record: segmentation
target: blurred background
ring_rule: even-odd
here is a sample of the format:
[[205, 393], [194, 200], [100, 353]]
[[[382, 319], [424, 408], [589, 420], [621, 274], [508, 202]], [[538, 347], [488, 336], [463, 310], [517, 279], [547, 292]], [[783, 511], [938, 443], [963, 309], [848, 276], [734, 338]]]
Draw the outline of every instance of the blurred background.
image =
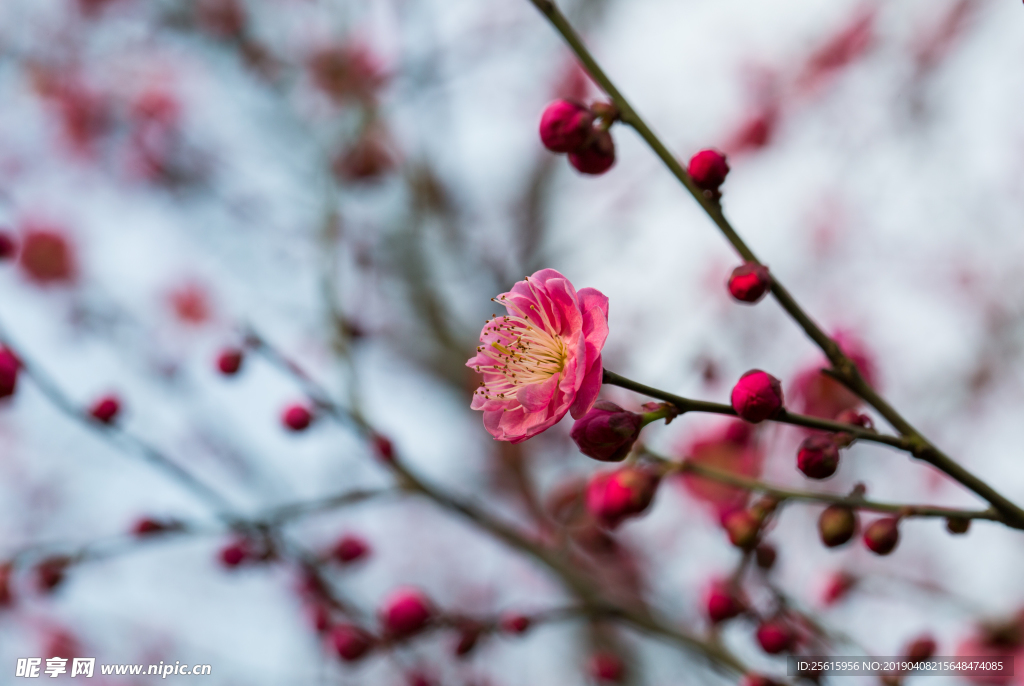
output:
[[[229, 567], [221, 556], [233, 535], [211, 503], [132, 442], [141, 439], [215, 491], [237, 517], [257, 518], [272, 508], [396, 483], [364, 435], [320, 410], [304, 432], [282, 426], [285, 408], [311, 402], [308, 386], [250, 347], [254, 333], [304, 370], [340, 404], [358, 411], [423, 478], [528, 532], [544, 526], [557, 502], [600, 466], [580, 454], [568, 436], [571, 420], [518, 446], [493, 442], [468, 404], [477, 379], [465, 366], [496, 295], [539, 268], [550, 267], [611, 299], [605, 367], [671, 393], [724, 402], [742, 372], [759, 367], [782, 379], [790, 406], [813, 412], [818, 398], [805, 380], [823, 364], [819, 352], [771, 299], [752, 307], [732, 302], [723, 284], [739, 261], [707, 217], [630, 129], [613, 126], [618, 162], [601, 177], [583, 177], [541, 146], [536, 129], [544, 105], [558, 97], [601, 98], [552, 29], [526, 0], [4, 0], [0, 9], [0, 222], [13, 241], [0, 265], [0, 327], [27, 370], [0, 409], [0, 558], [11, 561], [0, 622], [0, 683], [11, 683], [17, 657], [92, 656], [100, 663], [211, 663], [205, 684], [587, 684], [597, 649], [621, 655], [633, 685], [735, 683], [692, 652], [601, 622], [552, 622], [520, 636], [489, 635], [465, 657], [453, 657], [455, 632], [442, 629], [347, 665], [320, 634], [302, 566], [281, 559]], [[713, 145], [730, 155], [722, 206], [751, 247], [825, 329], [849, 340], [887, 398], [940, 447], [1019, 503], [1024, 503], [1021, 451], [1024, 221], [1024, 9], [997, 0], [785, 0], [568, 0], [560, 3], [615, 82], [680, 160]], [[1017, 631], [999, 649], [1020, 650], [1024, 538], [986, 521], [953, 538], [939, 520], [908, 520], [892, 556], [874, 557], [858, 542], [830, 551], [817, 538], [818, 505], [786, 507], [768, 537], [779, 553], [770, 582], [820, 626], [835, 655], [899, 655], [908, 641], [929, 632], [942, 655], [979, 654], [993, 621]], [[358, 564], [321, 564], [324, 579], [369, 622], [391, 589], [414, 583], [445, 611], [479, 617], [566, 607], [573, 597], [549, 570], [423, 497], [393, 494], [289, 518], [280, 534], [315, 557], [345, 535], [359, 536], [371, 550]], [[649, 512], [587, 550], [616, 589], [698, 633], [705, 632], [704, 589], [739, 561], [706, 497], [668, 481]], [[845, 494], [859, 481], [879, 500], [979, 508], [977, 499], [938, 472], [883, 447], [857, 444], [822, 490]], [[794, 462], [799, 430], [765, 426], [755, 438], [756, 471], [773, 484], [807, 487]], [[694, 415], [646, 429], [645, 442], [676, 456], [724, 429], [721, 420]], [[785, 663], [758, 650], [750, 621], [726, 625], [720, 639], [754, 668], [784, 675]], [[53, 402], [60, 397], [84, 410], [111, 393], [120, 400], [119, 432], [81, 422]], [[132, 530], [146, 517], [189, 523], [181, 535], [139, 537]], [[237, 375], [218, 371], [218, 354], [250, 344]], [[634, 411], [647, 399], [609, 386], [602, 395]], [[153, 678], [97, 677], [97, 683], [154, 683]], [[59, 579], [39, 572], [57, 559]]]

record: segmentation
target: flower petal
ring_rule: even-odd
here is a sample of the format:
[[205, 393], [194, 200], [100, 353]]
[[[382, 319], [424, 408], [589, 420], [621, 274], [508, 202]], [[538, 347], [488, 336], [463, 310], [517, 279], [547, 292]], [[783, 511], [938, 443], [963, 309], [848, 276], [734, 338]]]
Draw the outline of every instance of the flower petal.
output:
[[556, 374], [551, 377], [542, 383], [528, 385], [519, 389], [516, 395], [516, 398], [527, 412], [542, 412], [549, 406], [556, 390], [561, 374]]

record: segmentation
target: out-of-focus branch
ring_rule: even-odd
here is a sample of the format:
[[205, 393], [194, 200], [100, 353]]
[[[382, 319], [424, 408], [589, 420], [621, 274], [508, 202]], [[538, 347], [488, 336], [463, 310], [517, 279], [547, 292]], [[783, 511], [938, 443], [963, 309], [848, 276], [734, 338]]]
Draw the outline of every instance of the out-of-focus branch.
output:
[[[1024, 510], [942, 452], [930, 442], [868, 384], [851, 358], [845, 354], [837, 342], [824, 333], [820, 326], [808, 315], [779, 281], [772, 278], [771, 292], [780, 305], [824, 352], [832, 365], [831, 375], [872, 406], [902, 435], [910, 442], [912, 455], [933, 465], [989, 502], [1018, 528], [1024, 528]], [[552, 0], [530, 0], [560, 34], [593, 78], [609, 96], [619, 113], [619, 119], [634, 129], [697, 201], [744, 260], [759, 264], [757, 257], [724, 216], [720, 203], [697, 187], [683, 167], [637, 113], [600, 66], [575, 30]]]
[[83, 411], [65, 395], [58, 385], [17, 347], [2, 325], [0, 325], [0, 343], [18, 358], [24, 374], [31, 378], [42, 393], [54, 406], [67, 416], [88, 428], [100, 434], [126, 451], [133, 453], [169, 476], [213, 508], [222, 518], [231, 519], [232, 505], [219, 493], [158, 449], [139, 439], [115, 425], [99, 422]]
[[[482, 508], [422, 479], [403, 463], [397, 454], [392, 453], [380, 461], [394, 473], [403, 488], [426, 497], [442, 508], [454, 513], [514, 549], [540, 562], [555, 574], [568, 589], [587, 607], [604, 616], [615, 618], [643, 633], [660, 637], [684, 648], [702, 655], [718, 666], [736, 672], [745, 673], [749, 670], [740, 660], [724, 647], [677, 628], [648, 608], [626, 607], [607, 601], [598, 585], [570, 559], [503, 522]], [[368, 421], [357, 413], [341, 407], [331, 401], [327, 392], [297, 365], [267, 343], [265, 339], [253, 331], [253, 337], [263, 342], [256, 350], [274, 360], [279, 368], [296, 376], [304, 388], [310, 385], [318, 402], [328, 402], [333, 408], [324, 406], [332, 417], [354, 422], [364, 436], [371, 437], [379, 435]]]

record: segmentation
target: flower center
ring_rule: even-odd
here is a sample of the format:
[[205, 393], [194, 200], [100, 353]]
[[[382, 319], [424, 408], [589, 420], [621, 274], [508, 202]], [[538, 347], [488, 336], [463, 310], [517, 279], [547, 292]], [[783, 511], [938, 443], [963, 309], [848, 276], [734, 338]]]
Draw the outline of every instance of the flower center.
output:
[[[545, 326], [536, 325], [527, 314], [521, 312], [522, 316], [496, 316], [487, 322], [481, 335], [481, 346], [477, 347], [477, 352], [485, 352], [497, 361], [491, 365], [476, 365], [475, 370], [483, 375], [484, 379], [476, 392], [488, 399], [508, 399], [513, 398], [517, 387], [544, 382], [563, 370], [568, 355], [562, 337], [552, 332], [545, 316], [540, 314]], [[502, 304], [507, 304], [502, 297]]]

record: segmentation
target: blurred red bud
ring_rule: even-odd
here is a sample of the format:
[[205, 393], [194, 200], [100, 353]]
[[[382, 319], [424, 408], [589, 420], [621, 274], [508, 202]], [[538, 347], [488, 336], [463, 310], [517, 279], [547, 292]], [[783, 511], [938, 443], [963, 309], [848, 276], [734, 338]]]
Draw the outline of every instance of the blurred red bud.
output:
[[121, 407], [118, 397], [113, 395], [109, 395], [101, 398], [94, 403], [89, 410], [89, 414], [96, 420], [105, 424], [112, 424], [119, 414]]
[[840, 456], [838, 448], [831, 435], [815, 434], [804, 439], [799, 448], [797, 458], [797, 466], [807, 477], [815, 479], [825, 479], [833, 475], [837, 470]]
[[305, 405], [297, 404], [286, 407], [282, 414], [282, 422], [285, 427], [291, 431], [296, 432], [301, 432], [308, 428], [312, 422], [313, 418], [312, 412]]
[[360, 660], [369, 652], [373, 645], [373, 638], [370, 634], [359, 627], [352, 624], [343, 623], [334, 625], [330, 631], [330, 640], [333, 647], [340, 658], [348, 663]]
[[345, 535], [336, 543], [332, 551], [332, 557], [341, 564], [348, 564], [367, 557], [370, 553], [370, 548], [367, 542], [363, 538], [353, 535]]
[[618, 683], [622, 681], [625, 675], [625, 667], [621, 659], [615, 654], [608, 652], [599, 652], [591, 656], [588, 670], [593, 679], [600, 683]]
[[761, 520], [745, 508], [729, 512], [723, 519], [723, 525], [733, 545], [744, 550], [752, 549], [757, 543], [761, 524]]
[[852, 509], [842, 505], [834, 504], [824, 509], [819, 517], [818, 526], [822, 542], [827, 547], [831, 548], [841, 546], [853, 538], [857, 528], [857, 518], [855, 513]]
[[386, 598], [380, 611], [381, 622], [389, 636], [396, 638], [404, 638], [412, 635], [422, 630], [430, 621], [434, 613], [430, 602], [424, 594], [416, 588], [398, 588]]
[[218, 355], [217, 360], [217, 367], [222, 374], [228, 376], [234, 375], [239, 372], [243, 361], [244, 354], [241, 348], [224, 348]]
[[879, 555], [888, 555], [895, 549], [899, 541], [899, 519], [895, 517], [886, 517], [873, 522], [866, 528], [863, 538], [865, 545], [873, 552]]
[[649, 506], [656, 492], [659, 479], [657, 475], [645, 469], [637, 467], [625, 467], [614, 471], [597, 472], [589, 481], [586, 492], [586, 506], [591, 515], [603, 525], [609, 528], [615, 528], [627, 518], [640, 514]]
[[789, 650], [795, 642], [796, 636], [792, 628], [780, 620], [769, 620], [761, 623], [756, 632], [756, 638], [762, 649], [769, 654], [778, 654]]

